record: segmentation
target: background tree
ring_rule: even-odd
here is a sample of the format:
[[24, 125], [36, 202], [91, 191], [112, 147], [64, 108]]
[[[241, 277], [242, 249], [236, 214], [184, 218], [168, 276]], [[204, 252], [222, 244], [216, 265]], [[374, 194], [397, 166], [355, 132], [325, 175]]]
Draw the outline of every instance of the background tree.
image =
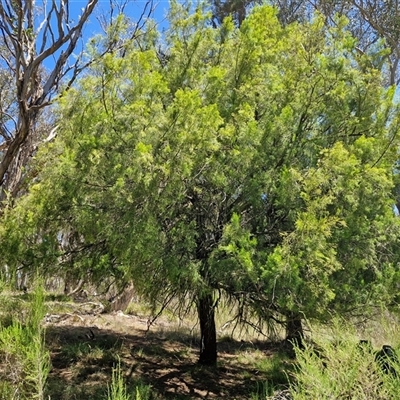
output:
[[[68, 2], [58, 4], [55, 0], [48, 4], [43, 2], [44, 9], [40, 10], [33, 1], [22, 1], [10, 2], [4, 1], [0, 3], [0, 27], [3, 50], [1, 54], [3, 68], [11, 72], [9, 78], [13, 80], [12, 95], [15, 108], [13, 115], [2, 109], [7, 118], [2, 120], [0, 129], [3, 142], [3, 154], [0, 164], [0, 180], [3, 198], [6, 190], [15, 194], [20, 178], [18, 173], [11, 173], [11, 169], [19, 171], [32, 150], [32, 142], [23, 148], [30, 134], [35, 131], [38, 115], [41, 109], [50, 103], [51, 98], [57, 91], [63, 77], [71, 72], [68, 85], [75, 79], [78, 69], [78, 63], [72, 66], [68, 65], [69, 58], [75, 49], [82, 32], [83, 27], [95, 7], [97, 0], [90, 0], [83, 10], [78, 22], [74, 24], [70, 15]], [[53, 71], [46, 74], [44, 70], [44, 63], [55, 56]], [[38, 14], [44, 16], [38, 24]]]
[[[99, 0], [87, 0], [79, 16], [73, 16], [69, 2], [45, 1], [38, 5], [34, 0], [0, 1], [0, 36], [1, 44], [0, 63], [1, 75], [5, 78], [1, 87], [0, 154], [0, 200], [4, 200], [7, 193], [13, 198], [17, 195], [28, 168], [27, 164], [41, 142], [52, 139], [56, 131], [56, 127], [48, 113], [44, 118], [40, 119], [42, 111], [51, 104], [56, 94], [69, 88], [78, 76], [94, 60], [86, 55], [79, 48], [84, 27], [96, 6]], [[103, 14], [102, 25], [109, 33], [95, 56], [100, 57], [108, 52], [122, 47], [125, 40], [134, 37], [144, 23], [144, 18], [152, 13], [154, 4], [150, 1], [143, 6], [143, 12], [136, 23], [129, 26], [125, 24], [125, 36], [117, 38], [117, 32], [121, 32], [119, 27], [123, 21], [112, 13], [108, 17]], [[125, 10], [126, 1], [120, 8], [121, 15]]]
[[357, 47], [359, 51], [370, 54], [380, 47], [387, 50], [381, 53], [379, 57], [371, 61], [375, 63], [381, 63], [386, 71], [383, 84], [388, 85], [398, 85], [400, 77], [399, 62], [400, 51], [399, 44], [399, 37], [400, 33], [398, 24], [400, 13], [400, 5], [398, 1], [365, 0], [354, 0], [350, 1], [342, 1], [338, 2], [320, 1], [313, 4], [314, 7], [325, 16], [328, 24], [335, 24], [335, 15], [346, 16], [349, 21], [348, 28], [354, 37], [358, 39]]

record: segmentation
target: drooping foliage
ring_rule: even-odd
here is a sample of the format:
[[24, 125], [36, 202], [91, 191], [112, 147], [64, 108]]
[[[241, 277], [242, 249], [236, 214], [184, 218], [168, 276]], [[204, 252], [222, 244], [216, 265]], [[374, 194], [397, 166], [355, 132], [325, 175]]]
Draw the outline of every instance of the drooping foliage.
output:
[[344, 29], [343, 21], [333, 29], [327, 29], [321, 19], [302, 25], [281, 26], [272, 7], [256, 7], [238, 29], [228, 18], [218, 29], [211, 26], [209, 17], [199, 9], [192, 13], [175, 3], [171, 5], [169, 28], [162, 41], [151, 27], [117, 54], [108, 54], [59, 102], [59, 136], [36, 156], [40, 172], [28, 195], [6, 212], [0, 231], [2, 260], [9, 268], [37, 266], [51, 274], [70, 273], [85, 274], [98, 283], [111, 276], [121, 282], [133, 280], [137, 290], [154, 299], [169, 295], [193, 300], [197, 306], [202, 334], [200, 361], [213, 364], [216, 360], [214, 311], [217, 304], [214, 291], [224, 292], [257, 312], [264, 320], [286, 318], [289, 338], [301, 334], [302, 317], [324, 319], [336, 311], [343, 313], [392, 300], [397, 269], [398, 222], [393, 210], [394, 165], [397, 155], [398, 112], [393, 103], [393, 90], [382, 90], [380, 71], [355, 49], [355, 41]]

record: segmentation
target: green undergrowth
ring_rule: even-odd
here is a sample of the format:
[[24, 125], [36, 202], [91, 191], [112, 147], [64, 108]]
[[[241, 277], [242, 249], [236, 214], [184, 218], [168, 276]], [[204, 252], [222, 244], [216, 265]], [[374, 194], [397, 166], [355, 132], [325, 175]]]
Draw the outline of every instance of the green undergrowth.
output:
[[3, 299], [6, 310], [1, 319], [0, 332], [0, 349], [2, 361], [0, 375], [0, 392], [3, 399], [12, 400], [36, 399], [44, 400], [46, 383], [50, 367], [50, 357], [49, 352], [45, 345], [45, 330], [42, 323], [46, 310], [44, 299], [44, 294], [41, 284], [37, 283], [34, 291], [30, 296], [29, 301], [10, 299]]
[[[43, 323], [46, 312], [51, 312], [55, 300], [59, 311], [72, 312], [73, 303], [68, 299], [48, 297], [38, 284], [35, 290], [28, 293], [1, 297], [2, 311], [0, 315], [0, 400], [88, 400], [154, 400], [206, 398], [209, 391], [216, 398], [268, 400], [280, 393], [290, 391], [293, 400], [320, 399], [395, 400], [400, 398], [400, 369], [398, 364], [391, 365], [391, 373], [383, 374], [375, 356], [384, 343], [390, 345], [400, 354], [400, 333], [396, 319], [390, 313], [382, 312], [382, 320], [376, 318], [354, 328], [354, 324], [341, 321], [329, 325], [311, 327], [304, 347], [295, 349], [296, 359], [291, 358], [283, 343], [264, 340], [253, 334], [252, 340], [249, 332], [244, 332], [244, 339], [240, 339], [240, 331], [219, 331], [219, 360], [217, 369], [208, 369], [196, 364], [198, 353], [198, 336], [192, 319], [162, 318], [146, 334], [133, 331], [125, 333], [118, 332], [118, 322], [94, 328], [94, 339], [80, 318], [75, 320], [75, 325], [49, 325]], [[147, 307], [135, 304], [131, 309], [135, 308], [140, 316]], [[360, 346], [360, 339], [370, 340], [371, 346]], [[228, 311], [221, 309], [221, 321], [226, 320]], [[137, 315], [133, 311], [131, 319]]]
[[[312, 343], [306, 343], [305, 348], [296, 348], [296, 367], [292, 377], [291, 391], [293, 400], [323, 399], [338, 399], [395, 400], [400, 398], [400, 365], [396, 362], [388, 361], [390, 365], [390, 373], [385, 373], [377, 356], [380, 348], [373, 344], [381, 341], [382, 335], [385, 336], [385, 326], [381, 324], [376, 336], [366, 338], [367, 343], [360, 343], [360, 335], [349, 323], [336, 322], [330, 328], [316, 329], [312, 332]], [[385, 342], [394, 348], [398, 354], [399, 348], [399, 336], [391, 336], [391, 342]]]
[[118, 363], [112, 370], [112, 378], [111, 383], [108, 387], [108, 393], [107, 400], [151, 400], [151, 385], [147, 385], [140, 382], [136, 382], [132, 394], [132, 389], [128, 390], [125, 380], [122, 373], [121, 369], [120, 360]]

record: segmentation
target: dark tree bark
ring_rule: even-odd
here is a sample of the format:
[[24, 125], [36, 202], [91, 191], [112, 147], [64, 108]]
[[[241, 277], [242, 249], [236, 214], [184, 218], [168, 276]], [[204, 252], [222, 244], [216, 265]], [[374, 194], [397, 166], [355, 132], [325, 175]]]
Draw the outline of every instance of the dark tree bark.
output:
[[303, 330], [301, 314], [294, 312], [288, 312], [286, 316], [286, 341], [294, 345], [301, 346], [303, 342], [304, 336], [304, 332]]
[[198, 313], [200, 325], [201, 338], [200, 343], [200, 354], [199, 363], [205, 365], [215, 366], [217, 361], [216, 327], [215, 324], [215, 309], [212, 294], [209, 293], [199, 295], [198, 300]]
[[196, 220], [197, 233], [196, 244], [195, 259], [202, 263], [199, 272], [204, 284], [204, 289], [197, 294], [197, 304], [200, 327], [200, 354], [199, 363], [204, 365], [215, 366], [217, 361], [217, 353], [215, 315], [215, 309], [216, 305], [213, 299], [213, 286], [210, 276], [210, 272], [209, 258], [212, 251], [219, 242], [222, 234], [221, 224], [216, 216], [220, 214], [210, 207], [212, 194], [208, 193], [210, 197], [205, 195], [201, 196], [194, 191], [191, 195], [192, 210]]

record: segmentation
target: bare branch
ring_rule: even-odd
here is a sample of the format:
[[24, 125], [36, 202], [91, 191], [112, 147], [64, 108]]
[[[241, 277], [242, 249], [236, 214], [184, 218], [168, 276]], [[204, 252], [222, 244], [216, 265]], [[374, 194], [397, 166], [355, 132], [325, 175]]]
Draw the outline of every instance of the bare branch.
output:
[[[61, 1], [57, 7], [57, 0], [52, 0], [50, 10], [46, 13], [46, 1], [44, 5], [44, 16], [36, 32], [43, 31], [40, 45], [38, 46], [34, 25], [35, 15], [37, 11], [34, 0], [22, 0], [11, 2], [3, 0], [0, 3], [0, 36], [9, 55], [1, 57], [14, 73], [16, 101], [18, 105], [18, 117], [16, 123], [16, 130], [13, 140], [9, 141], [6, 151], [0, 163], [0, 183], [4, 191], [4, 180], [8, 169], [33, 128], [40, 109], [48, 105], [52, 96], [59, 87], [60, 82], [71, 69], [67, 64], [68, 60], [75, 49], [85, 24], [99, 0], [88, 0], [78, 21], [74, 26], [69, 27], [69, 12], [68, 1]], [[51, 57], [55, 58], [55, 64], [49, 75], [44, 78], [41, 69], [44, 61]], [[6, 125], [0, 121], [1, 132], [6, 132]], [[53, 25], [57, 26], [57, 35], [53, 30]], [[36, 54], [36, 48], [40, 48], [40, 52]]]
[[[0, 119], [0, 136], [7, 139], [1, 142], [3, 156], [0, 162], [0, 201], [6, 191], [13, 192], [11, 186], [16, 185], [11, 178], [10, 167], [14, 171], [19, 170], [12, 165], [25, 157], [17, 156], [21, 151], [32, 155], [32, 149], [23, 149], [29, 136], [34, 132], [39, 112], [51, 103], [62, 82], [66, 83], [66, 90], [70, 87], [81, 72], [93, 63], [94, 59], [82, 61], [82, 51], [74, 62], [69, 62], [80, 41], [84, 27], [96, 6], [99, 0], [86, 0], [86, 4], [77, 22], [71, 22], [68, 0], [44, 0], [40, 8], [36, 6], [35, 0], [0, 0], [0, 41], [5, 51], [0, 54], [0, 59], [12, 74], [13, 84], [13, 113], [8, 105], [2, 107], [8, 114], [17, 116], [12, 120], [8, 118]], [[154, 10], [153, 0], [148, 0], [137, 23], [132, 25], [133, 29], [125, 31], [123, 39], [111, 41], [96, 55], [96, 59], [111, 51], [120, 50], [122, 55], [126, 42], [136, 37]], [[53, 64], [49, 73], [45, 73], [43, 65]], [[130, 0], [122, 0], [121, 10], [125, 9]], [[28, 143], [30, 147], [35, 143], [42, 143], [36, 138]], [[14, 132], [12, 136], [7, 133], [14, 122]], [[111, 18], [110, 28], [113, 22]]]

